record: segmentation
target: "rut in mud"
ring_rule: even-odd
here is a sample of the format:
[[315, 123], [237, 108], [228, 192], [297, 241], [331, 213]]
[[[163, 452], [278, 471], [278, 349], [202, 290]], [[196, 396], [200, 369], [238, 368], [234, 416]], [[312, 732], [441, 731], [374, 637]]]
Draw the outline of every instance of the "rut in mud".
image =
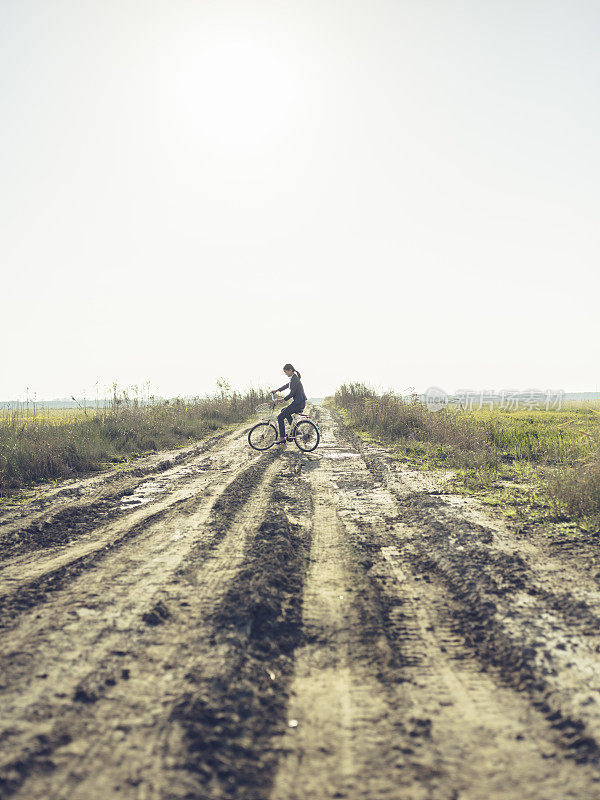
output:
[[308, 455], [291, 446], [258, 454], [248, 448], [245, 430], [220, 435], [178, 454], [154, 457], [125, 472], [66, 483], [25, 510], [7, 509], [0, 520], [0, 798], [83, 798], [298, 800], [405, 798], [441, 800], [597, 798], [600, 789], [600, 598], [597, 544], [591, 540], [574, 543], [552, 531], [527, 538], [471, 501], [448, 494], [442, 476], [406, 470], [382, 449], [359, 440], [325, 407], [313, 409], [321, 427], [322, 445]]

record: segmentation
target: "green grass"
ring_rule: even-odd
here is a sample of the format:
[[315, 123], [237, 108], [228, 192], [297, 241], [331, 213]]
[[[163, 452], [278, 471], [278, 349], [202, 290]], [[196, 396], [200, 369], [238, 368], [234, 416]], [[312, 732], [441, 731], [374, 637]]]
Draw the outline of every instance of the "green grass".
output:
[[343, 415], [347, 423], [364, 436], [375, 438], [391, 449], [395, 457], [414, 467], [431, 469], [448, 468], [454, 471], [453, 491], [477, 495], [485, 502], [524, 522], [571, 521], [588, 530], [600, 531], [600, 403], [566, 404], [558, 410], [505, 410], [497, 409], [464, 410], [451, 406], [433, 413], [415, 398], [408, 401], [391, 394], [377, 395], [362, 384], [343, 385], [330, 401]]
[[256, 406], [264, 399], [260, 392], [251, 391], [244, 395], [235, 393], [212, 398], [198, 398], [191, 402], [178, 399], [150, 404], [142, 404], [125, 396], [115, 397], [110, 408], [84, 411], [77, 409], [54, 409], [33, 414], [6, 412], [0, 413], [0, 497], [4, 497], [39, 481], [53, 480], [100, 468], [161, 449], [178, 447], [203, 438], [215, 431], [248, 419]]

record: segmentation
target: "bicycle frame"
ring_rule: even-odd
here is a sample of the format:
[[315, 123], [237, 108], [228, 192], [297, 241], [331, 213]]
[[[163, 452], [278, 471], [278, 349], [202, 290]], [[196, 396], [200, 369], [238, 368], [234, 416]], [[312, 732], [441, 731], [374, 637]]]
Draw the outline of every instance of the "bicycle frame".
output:
[[[256, 450], [263, 451], [268, 449], [275, 444], [278, 433], [278, 428], [276, 414], [277, 402], [272, 394], [272, 401], [263, 404], [255, 410], [261, 415], [261, 421], [253, 426], [248, 432], [248, 440], [251, 447]], [[278, 442], [281, 443], [286, 440], [293, 441], [300, 450], [306, 452], [311, 452], [319, 445], [320, 435], [318, 423], [311, 419], [309, 415], [298, 411], [291, 413], [290, 426], [286, 433], [284, 427], [284, 438]], [[271, 433], [267, 434], [268, 429]]]
[[[314, 420], [311, 419], [309, 415], [298, 412], [294, 412], [292, 415], [292, 419], [289, 426], [289, 433], [286, 433], [286, 436], [292, 435], [296, 425], [299, 421], [300, 418], [309, 420], [318, 427], [318, 423]], [[271, 402], [271, 415], [267, 418], [263, 418], [263, 422], [269, 422], [274, 425], [277, 430], [278, 428], [277, 414], [275, 413], [277, 406], [277, 402], [274, 398]], [[284, 430], [285, 428], [285, 419], [284, 421]]]

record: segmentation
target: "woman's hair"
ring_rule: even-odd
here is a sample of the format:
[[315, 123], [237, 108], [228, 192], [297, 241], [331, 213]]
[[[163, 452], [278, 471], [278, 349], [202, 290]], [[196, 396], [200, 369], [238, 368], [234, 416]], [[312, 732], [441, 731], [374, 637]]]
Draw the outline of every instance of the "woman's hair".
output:
[[291, 370], [295, 372], [298, 376], [299, 379], [301, 379], [301, 375], [299, 371], [295, 369], [293, 365], [289, 363], [288, 363], [284, 365], [283, 369], [286, 370]]

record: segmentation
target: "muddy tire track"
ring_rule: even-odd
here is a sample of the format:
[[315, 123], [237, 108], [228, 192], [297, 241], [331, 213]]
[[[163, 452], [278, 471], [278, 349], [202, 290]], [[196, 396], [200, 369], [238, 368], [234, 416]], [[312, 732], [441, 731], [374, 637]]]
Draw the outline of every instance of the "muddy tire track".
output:
[[[537, 553], [528, 543], [519, 542], [480, 512], [473, 514], [445, 501], [443, 483], [432, 489], [431, 480], [414, 482], [382, 449], [366, 443], [351, 434], [337, 419], [346, 440], [366, 455], [364, 460], [373, 479], [389, 489], [398, 506], [397, 516], [387, 518], [388, 526], [371, 526], [358, 518], [351, 535], [357, 545], [376, 562], [384, 558], [388, 566], [380, 566], [377, 580], [382, 597], [389, 596], [390, 609], [399, 601], [397, 588], [390, 589], [390, 570], [398, 585], [408, 587], [415, 600], [426, 587], [427, 596], [438, 595], [438, 608], [445, 607], [442, 627], [448, 632], [447, 639], [463, 648], [458, 660], [475, 662], [475, 669], [494, 674], [502, 684], [530, 697], [530, 706], [544, 719], [537, 724], [538, 733], [547, 730], [546, 743], [542, 749], [551, 758], [572, 759], [575, 763], [592, 765], [592, 782], [598, 781], [598, 711], [594, 698], [598, 685], [599, 627], [595, 624], [600, 596], [588, 573], [582, 593], [587, 592], [588, 602], [573, 597], [573, 593], [564, 591], [565, 585], [582, 586], [582, 573], [564, 575], [552, 585], [548, 578], [555, 568]], [[416, 657], [427, 639], [424, 627], [414, 633], [414, 624], [428, 604], [423, 596], [423, 606], [403, 613], [399, 627], [408, 629], [402, 635], [418, 643]], [[430, 631], [441, 622], [433, 614], [429, 625]]]
[[[2, 736], [4, 754], [16, 754], [4, 759], [0, 774], [0, 786], [6, 792], [14, 792], [26, 777], [40, 770], [55, 747], [65, 746], [73, 738], [68, 721], [81, 718], [81, 709], [97, 702], [118, 684], [130, 681], [134, 671], [129, 662], [144, 658], [141, 641], [148, 630], [163, 624], [171, 615], [173, 584], [192, 594], [197, 592], [195, 573], [228, 533], [235, 539], [234, 521], [249, 503], [253, 514], [270, 493], [272, 472], [280, 467], [273, 455], [268, 454], [258, 458], [222, 486], [216, 485], [217, 497], [211, 495], [188, 502], [185, 512], [178, 506], [133, 537], [127, 537], [113, 553], [103, 550], [98, 562], [56, 592], [47, 605], [33, 607], [11, 634], [3, 636], [2, 649], [4, 719], [27, 702], [34, 716], [18, 731], [5, 727]], [[105, 584], [114, 587], [110, 598], [102, 599], [102, 588]], [[32, 672], [39, 678], [29, 686]]]
[[[469, 500], [449, 494], [444, 476], [405, 469], [378, 445], [361, 441], [328, 408], [319, 408], [322, 442], [313, 454], [301, 454], [291, 446], [261, 454], [248, 450], [244, 431], [229, 434], [162, 472], [157, 480], [127, 474], [105, 486], [99, 477], [86, 496], [59, 494], [40, 542], [32, 516], [10, 518], [11, 556], [0, 564], [6, 623], [0, 643], [0, 797], [82, 800], [118, 797], [128, 800], [236, 799], [243, 800], [425, 800], [591, 800], [599, 795], [600, 589], [593, 573], [593, 543], [587, 543], [586, 562], [569, 546], [567, 560], [555, 543], [549, 548], [520, 535]], [[72, 518], [82, 522], [80, 529], [62, 531]]]
[[41, 495], [23, 506], [18, 502], [12, 506], [9, 502], [0, 512], [0, 560], [12, 558], [21, 552], [46, 548], [68, 543], [82, 535], [87, 529], [97, 527], [100, 518], [108, 520], [123, 514], [120, 502], [133, 494], [153, 476], [162, 476], [164, 483], [168, 484], [169, 473], [175, 472], [179, 480], [186, 474], [185, 465], [193, 466], [188, 474], [194, 475], [211, 458], [199, 459], [199, 455], [208, 454], [216, 447], [240, 438], [240, 433], [221, 432], [193, 445], [165, 454], [158, 454], [140, 458], [126, 468], [98, 474], [88, 478], [66, 481], [56, 489], [41, 491]]
[[[272, 745], [272, 738], [286, 729], [289, 684], [293, 671], [294, 652], [299, 643], [302, 629], [301, 622], [302, 587], [309, 542], [307, 533], [299, 524], [291, 522], [284, 509], [271, 508], [249, 548], [245, 564], [212, 616], [211, 646], [223, 654], [223, 666], [218, 674], [207, 676], [205, 664], [195, 669], [188, 676], [192, 686], [172, 710], [171, 721], [178, 724], [183, 731], [184, 755], [178, 762], [179, 768], [198, 777], [197, 796], [210, 797], [245, 798], [264, 795], [272, 780], [279, 756], [278, 748]], [[298, 502], [293, 502], [287, 484], [286, 492], [279, 490], [278, 503], [297, 510]]]
[[[158, 498], [139, 509], [114, 508], [110, 516], [115, 518], [114, 522], [105, 523], [105, 514], [85, 534], [80, 532], [75, 541], [68, 538], [64, 542], [60, 535], [65, 519], [69, 519], [69, 509], [61, 509], [56, 515], [57, 532], [49, 534], [49, 539], [56, 544], [67, 545], [51, 547], [45, 539], [50, 552], [42, 554], [37, 553], [43, 547], [37, 544], [27, 549], [26, 556], [12, 559], [0, 572], [0, 630], [16, 624], [19, 613], [43, 601], [51, 594], [132, 539], [141, 535], [163, 519], [178, 513], [184, 515], [192, 513], [206, 503], [213, 493], [223, 492], [223, 497], [217, 497], [216, 502], [219, 519], [228, 517], [225, 513], [228, 494], [237, 502], [242, 484], [260, 472], [261, 467], [253, 466], [237, 480], [234, 476], [245, 468], [246, 460], [236, 467], [225, 459], [223, 467], [206, 468], [206, 460], [202, 459], [199, 465], [194, 463], [184, 471], [177, 469], [168, 482], [176, 482], [176, 488], [169, 493], [160, 492]], [[234, 450], [243, 452], [240, 437], [236, 435]], [[24, 541], [28, 541], [31, 526], [29, 522], [25, 528]], [[214, 483], [219, 476], [226, 477], [220, 488]], [[116, 492], [115, 497], [121, 497], [123, 493]], [[129, 487], [124, 494], [131, 494]]]
[[[409, 492], [395, 481], [393, 463], [384, 454], [371, 452], [365, 462], [372, 474], [383, 479], [397, 501], [402, 525], [409, 526], [400, 543], [409, 552], [397, 558], [404, 561], [410, 555], [411, 570], [422, 579], [439, 581], [451, 606], [453, 626], [484, 667], [496, 670], [506, 684], [529, 695], [534, 707], [544, 715], [560, 739], [567, 756], [579, 763], [600, 763], [600, 722], [596, 699], [600, 684], [600, 593], [589, 571], [569, 573], [548, 563], [537, 564], [541, 556], [533, 548], [512, 538], [483, 517], [448, 505], [443, 496], [417, 491]], [[354, 438], [359, 449], [371, 449]], [[547, 580], [556, 570], [558, 580]]]

